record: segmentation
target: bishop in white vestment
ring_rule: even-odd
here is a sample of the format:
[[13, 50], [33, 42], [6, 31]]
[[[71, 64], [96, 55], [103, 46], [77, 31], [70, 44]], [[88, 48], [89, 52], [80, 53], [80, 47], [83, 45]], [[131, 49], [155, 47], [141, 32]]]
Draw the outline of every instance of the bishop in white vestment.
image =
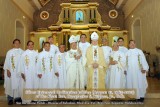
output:
[[110, 59], [109, 67], [108, 72], [109, 72], [107, 78], [108, 76], [108, 87], [106, 88], [113, 89], [124, 89], [125, 87], [126, 78], [125, 75], [125, 63], [126, 63], [125, 61], [126, 59], [124, 54], [118, 50], [119, 47], [117, 43], [114, 43], [113, 46], [113, 51], [111, 52]]
[[127, 77], [127, 88], [130, 89], [136, 89], [137, 93], [136, 99], [140, 99], [138, 100], [143, 101], [146, 93], [146, 88], [147, 90], [148, 85], [146, 77], [146, 72], [148, 71], [149, 67], [145, 57], [142, 51], [141, 50], [136, 48], [135, 42], [134, 40], [130, 40], [129, 45], [130, 48], [126, 54], [126, 61]]
[[76, 37], [72, 35], [69, 40], [69, 41], [71, 45], [71, 49], [67, 52], [65, 57], [66, 63], [67, 80], [67, 89], [84, 89], [84, 72], [85, 62], [82, 61], [83, 57], [80, 49], [77, 49], [77, 39]]
[[20, 97], [20, 80], [21, 76], [19, 75], [18, 74], [18, 66], [20, 59], [21, 56], [23, 52], [23, 50], [19, 48], [20, 46], [20, 40], [16, 39], [13, 42], [13, 46], [14, 48], [8, 51], [6, 57], [4, 65], [4, 73], [5, 83], [4, 81], [5, 94], [7, 95], [8, 101], [8, 105], [12, 105], [13, 103], [13, 98], [17, 98]]

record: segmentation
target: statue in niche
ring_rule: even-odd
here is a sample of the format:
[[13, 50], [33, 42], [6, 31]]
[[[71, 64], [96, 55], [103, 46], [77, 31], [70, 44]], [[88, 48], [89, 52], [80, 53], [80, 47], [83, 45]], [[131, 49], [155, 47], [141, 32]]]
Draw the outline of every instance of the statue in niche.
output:
[[83, 13], [81, 10], [77, 10], [79, 11], [76, 11], [76, 22], [78, 23], [82, 23], [84, 19], [83, 20], [84, 16]]

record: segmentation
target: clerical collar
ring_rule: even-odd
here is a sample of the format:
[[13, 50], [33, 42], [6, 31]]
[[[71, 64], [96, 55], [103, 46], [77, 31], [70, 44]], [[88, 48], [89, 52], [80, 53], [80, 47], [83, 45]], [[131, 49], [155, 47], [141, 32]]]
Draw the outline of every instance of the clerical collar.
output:
[[93, 48], [98, 48], [98, 46], [97, 45], [93, 45]]
[[14, 48], [14, 50], [19, 50], [21, 48]]
[[29, 52], [33, 52], [35, 50], [31, 50], [27, 49]]
[[87, 42], [81, 42], [79, 43], [85, 44]]
[[135, 48], [129, 48], [132, 50], [137, 49]]
[[44, 50], [44, 52], [50, 53], [49, 52], [49, 51]]
[[72, 52], [77, 52], [77, 50], [75, 50], [71, 49]]

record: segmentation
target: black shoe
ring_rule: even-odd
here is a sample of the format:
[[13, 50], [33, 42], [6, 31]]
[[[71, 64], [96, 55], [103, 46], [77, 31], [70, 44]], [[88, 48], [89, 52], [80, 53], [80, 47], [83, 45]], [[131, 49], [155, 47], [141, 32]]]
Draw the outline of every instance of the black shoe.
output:
[[13, 105], [13, 100], [9, 100], [11, 101], [8, 101], [8, 105]]
[[144, 98], [142, 96], [139, 100], [139, 102], [144, 102]]
[[13, 101], [16, 103], [22, 103], [22, 99], [21, 98], [17, 98]]

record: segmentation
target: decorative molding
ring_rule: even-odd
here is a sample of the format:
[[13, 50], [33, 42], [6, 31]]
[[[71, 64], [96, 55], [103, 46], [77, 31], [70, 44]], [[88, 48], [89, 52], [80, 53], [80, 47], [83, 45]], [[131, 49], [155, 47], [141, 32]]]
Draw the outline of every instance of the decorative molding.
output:
[[114, 5], [116, 5], [117, 4], [119, 0], [109, 0], [109, 2], [110, 2]]
[[41, 5], [41, 6], [45, 6], [50, 0], [38, 0]]

